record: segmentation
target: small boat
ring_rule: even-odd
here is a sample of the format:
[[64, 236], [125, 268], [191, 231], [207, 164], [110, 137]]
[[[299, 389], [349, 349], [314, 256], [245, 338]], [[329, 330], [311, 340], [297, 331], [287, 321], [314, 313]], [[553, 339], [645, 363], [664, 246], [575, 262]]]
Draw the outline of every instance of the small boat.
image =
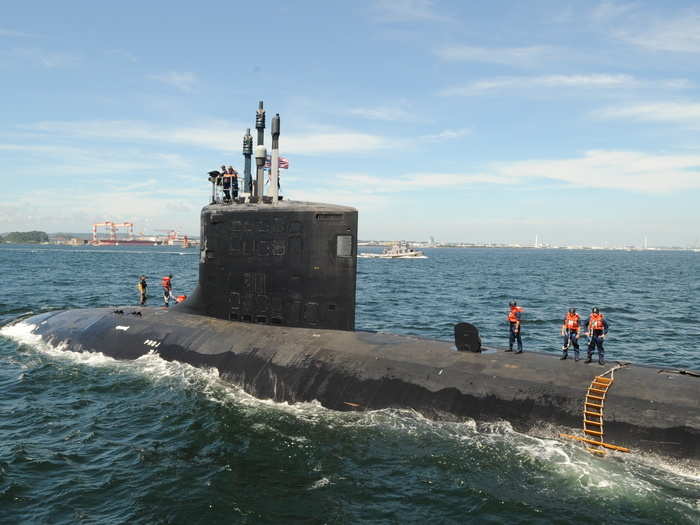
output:
[[417, 259], [415, 258], [423, 259], [427, 258], [422, 251], [412, 249], [414, 248], [409, 247], [407, 242], [403, 241], [394, 244], [390, 247], [384, 249], [382, 253], [359, 253], [357, 257], [368, 258], [402, 259]]

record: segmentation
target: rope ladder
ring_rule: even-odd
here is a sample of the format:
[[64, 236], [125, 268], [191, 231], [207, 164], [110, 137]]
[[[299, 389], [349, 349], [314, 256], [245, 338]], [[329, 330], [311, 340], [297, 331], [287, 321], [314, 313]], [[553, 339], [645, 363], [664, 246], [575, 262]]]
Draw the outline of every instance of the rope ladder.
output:
[[606, 455], [606, 449], [614, 450], [622, 452], [630, 452], [630, 449], [607, 443], [604, 440], [604, 408], [608, 392], [614, 381], [614, 372], [627, 365], [619, 364], [599, 375], [595, 376], [587, 390], [583, 406], [583, 437], [561, 433], [560, 436], [586, 443], [586, 448], [590, 453], [602, 456]]

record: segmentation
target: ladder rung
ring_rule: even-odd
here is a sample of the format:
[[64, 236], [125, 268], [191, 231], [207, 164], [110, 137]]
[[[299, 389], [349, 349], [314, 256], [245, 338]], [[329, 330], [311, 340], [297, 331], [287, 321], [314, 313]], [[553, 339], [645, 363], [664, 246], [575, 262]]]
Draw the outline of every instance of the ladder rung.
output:
[[596, 396], [591, 394], [587, 394], [587, 397], [600, 400], [604, 400], [605, 398], [600, 396]]
[[604, 450], [596, 449], [591, 447], [587, 447], [587, 449], [589, 452], [603, 456], [607, 454], [606, 453]]
[[589, 424], [600, 426], [604, 425], [603, 424], [602, 422], [598, 422], [589, 420], [584, 420], [584, 423]]
[[606, 390], [598, 389], [591, 387], [589, 387], [589, 391], [593, 391], [601, 393], [605, 393], [608, 391]]
[[630, 452], [630, 449], [606, 443], [600, 441], [596, 441], [588, 438], [576, 436], [568, 434], [560, 433], [559, 435], [566, 438], [578, 440], [583, 442], [606, 448], [623, 452]]
[[603, 406], [602, 404], [598, 404], [587, 402], [583, 403], [586, 405], [593, 406], [599, 408], [603, 408]]
[[612, 380], [608, 378], [601, 376], [596, 376], [595, 379], [597, 381], [608, 383], [612, 382]]
[[584, 414], [589, 415], [597, 416], [602, 418], [603, 416], [603, 414], [585, 410], [584, 413]]
[[584, 429], [584, 432], [590, 434], [598, 435], [599, 436], [603, 436], [603, 432], [586, 429]]
[[609, 384], [607, 383], [602, 383], [594, 381], [593, 380], [592, 385], [600, 386], [603, 387], [607, 389], [609, 386]]

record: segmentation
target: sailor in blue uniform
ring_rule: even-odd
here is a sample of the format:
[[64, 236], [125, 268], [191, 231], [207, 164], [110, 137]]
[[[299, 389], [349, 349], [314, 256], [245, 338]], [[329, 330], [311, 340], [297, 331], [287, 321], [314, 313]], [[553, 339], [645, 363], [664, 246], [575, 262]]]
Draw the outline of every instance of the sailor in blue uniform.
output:
[[588, 352], [588, 356], [585, 363], [590, 363], [592, 360], [592, 355], [597, 347], [598, 352], [599, 364], [605, 364], [604, 357], [604, 351], [603, 342], [608, 332], [608, 323], [597, 307], [594, 307], [590, 315], [585, 324], [589, 337]]
[[517, 347], [518, 349], [516, 353], [523, 353], [523, 348], [521, 336], [521, 314], [524, 308], [517, 306], [516, 300], [509, 303], [509, 310], [507, 318], [509, 323], [509, 349], [505, 352], [512, 352], [514, 343], [517, 341]]

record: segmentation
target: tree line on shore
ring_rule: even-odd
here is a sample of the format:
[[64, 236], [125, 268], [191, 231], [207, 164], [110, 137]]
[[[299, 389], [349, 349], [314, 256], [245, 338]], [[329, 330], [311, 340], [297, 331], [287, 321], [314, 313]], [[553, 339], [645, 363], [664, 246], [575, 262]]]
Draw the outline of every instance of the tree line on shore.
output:
[[49, 238], [47, 233], [42, 231], [30, 231], [28, 232], [12, 232], [0, 235], [0, 243], [40, 243], [49, 242]]

